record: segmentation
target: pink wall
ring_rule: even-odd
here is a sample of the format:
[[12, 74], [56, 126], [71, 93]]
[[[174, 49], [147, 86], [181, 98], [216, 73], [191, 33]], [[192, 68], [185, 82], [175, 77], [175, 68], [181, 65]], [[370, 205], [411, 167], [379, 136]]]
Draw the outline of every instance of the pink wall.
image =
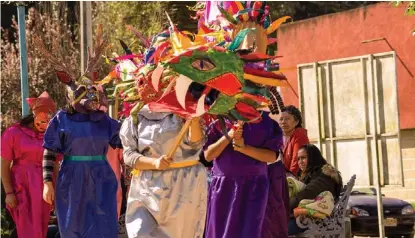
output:
[[[335, 14], [328, 15], [284, 25], [278, 30], [278, 49], [277, 54], [284, 57], [279, 59], [282, 68], [294, 68], [299, 64], [378, 53], [393, 51], [384, 40], [363, 44], [362, 41], [378, 38], [386, 38], [403, 62], [397, 58], [398, 99], [400, 116], [400, 129], [415, 128], [415, 38], [411, 32], [415, 27], [415, 16], [404, 16], [405, 9], [403, 6], [397, 8], [386, 2]], [[299, 101], [290, 88], [283, 88], [282, 93], [286, 104], [292, 104], [298, 106]], [[292, 69], [284, 72], [298, 96], [298, 84], [296, 70]], [[412, 75], [404, 68], [405, 63]]]

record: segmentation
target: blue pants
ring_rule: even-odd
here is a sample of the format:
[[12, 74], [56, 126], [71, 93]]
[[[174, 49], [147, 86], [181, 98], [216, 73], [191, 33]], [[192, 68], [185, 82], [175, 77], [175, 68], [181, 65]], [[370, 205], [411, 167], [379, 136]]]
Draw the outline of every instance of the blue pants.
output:
[[83, 237], [94, 238], [113, 238], [118, 236], [117, 204], [116, 197], [117, 188], [118, 184], [114, 172], [106, 160], [92, 161], [71, 161], [65, 159], [62, 164], [57, 181], [56, 188], [56, 212], [61, 238], [79, 238]]

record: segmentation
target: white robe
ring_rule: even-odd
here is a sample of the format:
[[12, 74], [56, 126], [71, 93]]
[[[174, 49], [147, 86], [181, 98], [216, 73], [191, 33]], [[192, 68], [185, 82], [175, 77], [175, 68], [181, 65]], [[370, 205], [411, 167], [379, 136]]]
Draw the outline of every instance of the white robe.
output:
[[[129, 238], [148, 238], [153, 237], [162, 238], [166, 237], [177, 238], [202, 238], [204, 230], [207, 204], [207, 174], [203, 164], [184, 168], [161, 171], [150, 170], [140, 171], [140, 175], [132, 177], [127, 204], [126, 219], [126, 227]], [[124, 149], [124, 159], [126, 164], [131, 167], [140, 155], [157, 158], [167, 154], [183, 124], [182, 120], [173, 114], [165, 113], [151, 113], [146, 106], [139, 113], [138, 118], [139, 124], [134, 126], [131, 117], [127, 118], [123, 123], [120, 134]], [[186, 137], [175, 153], [173, 160], [177, 162], [187, 160], [198, 160], [205, 139], [197, 143], [190, 143]]]

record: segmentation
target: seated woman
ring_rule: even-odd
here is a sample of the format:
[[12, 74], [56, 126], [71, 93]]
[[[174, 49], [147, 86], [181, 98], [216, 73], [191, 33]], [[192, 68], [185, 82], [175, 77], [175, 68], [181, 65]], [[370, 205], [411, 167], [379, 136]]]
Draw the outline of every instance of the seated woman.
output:
[[[294, 197], [290, 199], [290, 212], [293, 213], [293, 209], [297, 207], [302, 199], [314, 199], [321, 193], [325, 191], [330, 191], [336, 200], [339, 196], [343, 185], [340, 173], [324, 159], [319, 149], [315, 146], [311, 144], [308, 144], [303, 146], [298, 150], [297, 157], [300, 170], [298, 173], [299, 180], [305, 184], [306, 184], [305, 188]], [[289, 236], [304, 231], [298, 227], [294, 218], [289, 221], [288, 230]]]

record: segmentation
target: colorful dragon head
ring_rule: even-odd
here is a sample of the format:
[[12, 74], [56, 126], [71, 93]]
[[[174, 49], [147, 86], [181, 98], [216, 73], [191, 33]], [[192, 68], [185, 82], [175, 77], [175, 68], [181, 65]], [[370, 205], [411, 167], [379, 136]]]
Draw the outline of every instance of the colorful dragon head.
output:
[[150, 77], [146, 77], [142, 84], [157, 98], [157, 102], [152, 97], [148, 103], [152, 111], [173, 111], [178, 114], [187, 117], [195, 117], [200, 116], [206, 113], [214, 115], [223, 115], [229, 118], [244, 121], [251, 121], [260, 118], [260, 114], [257, 110], [271, 103], [270, 102], [268, 88], [261, 83], [268, 83], [260, 80], [266, 77], [272, 77], [276, 79], [272, 81], [269, 86], [273, 86], [282, 85], [283, 79], [282, 75], [266, 74], [259, 70], [252, 69], [246, 66], [252, 54], [241, 55], [217, 46], [211, 47], [201, 46], [176, 56], [165, 62], [161, 63], [155, 68]]
[[[276, 41], [266, 37], [288, 18], [282, 18], [271, 24], [265, 24], [269, 18], [265, 5], [260, 2], [247, 3], [247, 8], [241, 7], [241, 3], [236, 1], [235, 5], [229, 4], [225, 6], [215, 5], [218, 10], [217, 21], [200, 24], [199, 34], [193, 35], [189, 32], [180, 32], [170, 20], [171, 28], [155, 36], [143, 57], [145, 65], [136, 73], [135, 89], [134, 96], [129, 97], [130, 101], [138, 101], [131, 113], [134, 118], [143, 105], [148, 105], [152, 111], [165, 112], [172, 112], [184, 117], [195, 117], [207, 114], [226, 117], [232, 120], [249, 121], [257, 121], [261, 116], [260, 111], [267, 105], [273, 113], [278, 113], [278, 108], [283, 109], [283, 104], [275, 87], [287, 85], [285, 77], [281, 73], [272, 72], [278, 70], [278, 65], [274, 61], [276, 57], [265, 54], [267, 45]], [[212, 17], [213, 2], [208, 2], [204, 11]], [[233, 9], [237, 9], [237, 13], [232, 16]]]

